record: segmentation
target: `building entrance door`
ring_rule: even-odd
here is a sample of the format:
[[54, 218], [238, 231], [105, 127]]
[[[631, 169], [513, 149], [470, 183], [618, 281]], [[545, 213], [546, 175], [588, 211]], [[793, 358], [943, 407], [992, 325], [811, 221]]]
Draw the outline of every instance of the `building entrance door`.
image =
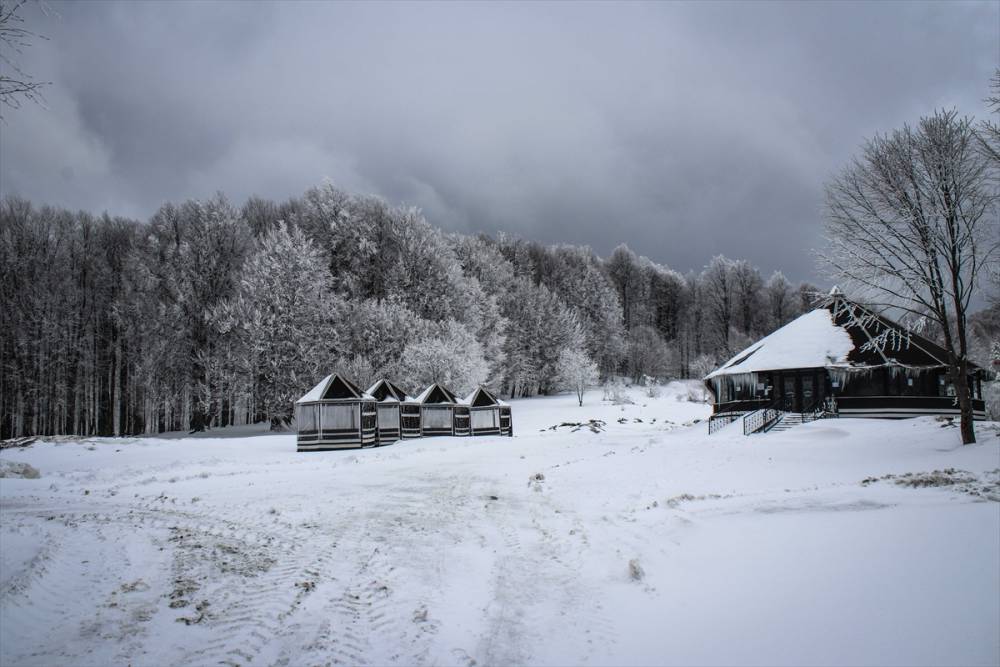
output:
[[798, 411], [798, 395], [796, 389], [796, 377], [793, 375], [783, 375], [783, 409], [787, 411]]
[[811, 410], [815, 408], [815, 386], [814, 375], [808, 374], [801, 377], [802, 388], [801, 397], [801, 403], [800, 411]]

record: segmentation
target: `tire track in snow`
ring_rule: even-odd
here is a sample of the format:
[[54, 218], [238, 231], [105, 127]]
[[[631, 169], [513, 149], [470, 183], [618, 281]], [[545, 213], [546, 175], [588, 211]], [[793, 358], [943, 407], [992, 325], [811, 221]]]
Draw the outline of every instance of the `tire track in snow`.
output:
[[[603, 611], [599, 590], [582, 578], [584, 556], [589, 545], [580, 521], [552, 501], [549, 489], [539, 493], [530, 493], [523, 499], [524, 508], [507, 507], [493, 515], [505, 551], [496, 562], [492, 585], [494, 601], [487, 611], [488, 630], [477, 649], [477, 655], [484, 664], [522, 664], [540, 659], [536, 652], [545, 647], [553, 636], [565, 637], [573, 630], [580, 635], [577, 644], [585, 653], [569, 662], [585, 662], [616, 641], [614, 625]], [[571, 531], [581, 536], [579, 541], [556, 538], [556, 534], [569, 536]], [[520, 526], [512, 523], [517, 519], [524, 519]], [[555, 659], [568, 660], [569, 656], [562, 655]], [[570, 644], [563, 639], [562, 646]]]
[[395, 487], [363, 500], [364, 511], [358, 514], [359, 525], [346, 532], [338, 543], [336, 559], [343, 572], [342, 579], [327, 582], [318, 588], [310, 613], [324, 620], [317, 625], [310, 642], [299, 653], [283, 656], [282, 664], [377, 664], [421, 664], [428, 661], [437, 623], [426, 618], [428, 600], [413, 593], [413, 580], [430, 576], [429, 568], [440, 557], [434, 539], [428, 539], [428, 531], [447, 530], [460, 504], [456, 499], [467, 497], [468, 482], [463, 480], [436, 480], [432, 486]]
[[[88, 637], [99, 636], [106, 659], [129, 661], [133, 653], [139, 651], [145, 623], [150, 617], [148, 595], [125, 595], [125, 588], [118, 590], [121, 573], [129, 571], [131, 563], [121, 535], [114, 531], [109, 537], [102, 525], [96, 525], [86, 516], [65, 513], [58, 519], [66, 524], [66, 530], [50, 540], [31, 566], [30, 575], [19, 580], [16, 590], [5, 591], [0, 606], [0, 636], [2, 647], [2, 662], [16, 664], [58, 664], [86, 659], [101, 661], [84, 648]], [[127, 592], [149, 590], [141, 583]]]

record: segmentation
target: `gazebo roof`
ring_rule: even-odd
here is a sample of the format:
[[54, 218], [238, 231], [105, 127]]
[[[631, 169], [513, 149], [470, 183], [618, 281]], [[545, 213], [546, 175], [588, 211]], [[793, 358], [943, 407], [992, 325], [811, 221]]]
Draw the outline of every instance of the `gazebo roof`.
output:
[[407, 395], [405, 391], [393, 382], [383, 378], [368, 388], [366, 392], [381, 402], [414, 402], [413, 398]]
[[497, 405], [507, 405], [505, 402], [499, 399], [484, 387], [479, 386], [460, 402], [473, 407], [485, 407]]
[[373, 396], [360, 390], [355, 384], [338, 374], [332, 374], [327, 376], [295, 403], [306, 403], [324, 400], [375, 400]]
[[454, 393], [437, 383], [434, 383], [429, 386], [416, 397], [415, 402], [423, 404], [446, 403], [456, 404], [460, 403]]

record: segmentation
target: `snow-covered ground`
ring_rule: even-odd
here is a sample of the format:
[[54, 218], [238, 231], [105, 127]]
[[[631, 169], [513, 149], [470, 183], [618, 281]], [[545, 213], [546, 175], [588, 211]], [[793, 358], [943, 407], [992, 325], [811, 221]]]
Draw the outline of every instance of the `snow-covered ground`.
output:
[[[256, 434], [251, 430], [198, 438], [102, 439], [41, 443], [0, 453], [0, 460], [28, 463], [42, 474], [38, 479], [0, 478], [0, 665], [340, 664], [630, 664], [997, 664], [1000, 660], [1000, 446], [995, 425], [980, 425], [980, 445], [961, 447], [957, 431], [928, 418], [898, 422], [827, 420], [748, 439], [735, 426], [708, 437], [706, 424], [683, 425], [708, 414], [708, 407], [685, 400], [688, 388], [676, 383], [654, 400], [634, 390], [635, 405], [611, 406], [593, 391], [581, 409], [571, 396], [514, 401], [515, 438], [427, 438], [369, 450], [296, 454], [293, 435]], [[604, 431], [549, 426], [593, 418], [607, 421]]]

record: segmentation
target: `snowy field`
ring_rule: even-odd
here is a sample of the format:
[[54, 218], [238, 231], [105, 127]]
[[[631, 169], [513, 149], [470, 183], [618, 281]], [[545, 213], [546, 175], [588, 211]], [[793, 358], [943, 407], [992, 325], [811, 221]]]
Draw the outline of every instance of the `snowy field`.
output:
[[[980, 425], [980, 444], [961, 448], [957, 431], [928, 418], [898, 422], [826, 420], [751, 439], [731, 427], [709, 438], [705, 422], [707, 406], [686, 401], [687, 387], [676, 383], [655, 399], [634, 391], [635, 405], [611, 406], [593, 391], [581, 409], [571, 396], [514, 401], [515, 437], [417, 439], [378, 449], [296, 454], [293, 436], [224, 431], [203, 438], [105, 439], [53, 442], [0, 452], [0, 462], [25, 462], [41, 471], [38, 479], [0, 478], [0, 663], [6, 665], [241, 665], [774, 664], [996, 665], [1000, 660], [1000, 453], [996, 425]], [[549, 427], [593, 418], [608, 422], [603, 430]]]

